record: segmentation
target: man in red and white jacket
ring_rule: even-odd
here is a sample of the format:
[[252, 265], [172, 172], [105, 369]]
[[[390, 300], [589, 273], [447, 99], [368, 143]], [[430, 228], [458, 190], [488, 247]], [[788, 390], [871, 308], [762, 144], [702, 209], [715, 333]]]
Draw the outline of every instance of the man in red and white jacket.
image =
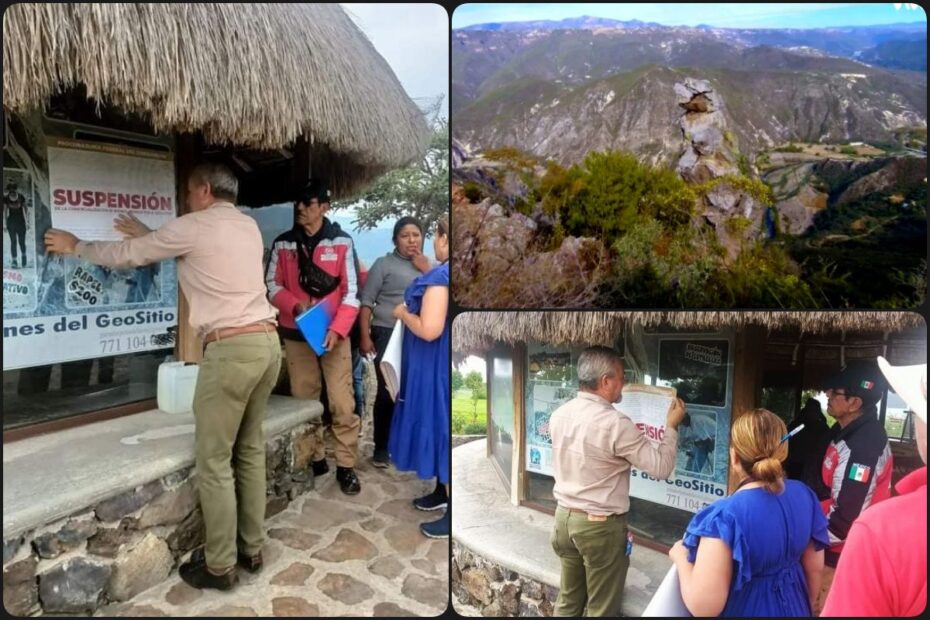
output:
[[[278, 331], [283, 339], [292, 394], [298, 398], [319, 400], [324, 379], [333, 420], [332, 429], [335, 440], [336, 476], [342, 491], [347, 494], [358, 494], [360, 486], [354, 467], [357, 456], [359, 419], [356, 415], [349, 336], [359, 310], [357, 271], [352, 238], [324, 216], [329, 206], [330, 191], [321, 182], [311, 181], [300, 193], [295, 202], [295, 226], [279, 236], [273, 242], [266, 274], [270, 302], [280, 310]], [[318, 304], [323, 304], [332, 321], [325, 339], [326, 354], [318, 357], [305, 340], [294, 319], [297, 315]], [[320, 426], [312, 462], [313, 475], [319, 476], [328, 472], [322, 430]]]
[[914, 414], [914, 427], [917, 449], [924, 466], [908, 474], [895, 486], [898, 495], [862, 513], [850, 529], [843, 554], [838, 564], [832, 588], [821, 615], [841, 617], [865, 616], [876, 617], [915, 617], [925, 613], [927, 594], [927, 431], [926, 419], [927, 397], [927, 365], [892, 366], [880, 356], [879, 364], [888, 381]]
[[824, 455], [820, 482], [815, 483], [814, 488], [821, 500], [821, 505], [828, 522], [828, 531], [831, 543], [825, 554], [825, 566], [821, 592], [814, 610], [819, 613], [826, 599], [845, 540], [853, 523], [866, 508], [890, 497], [891, 493], [892, 456], [886, 433], [878, 418], [877, 405], [887, 385], [876, 363], [857, 362], [850, 364], [828, 382], [828, 414], [838, 422], [831, 428], [831, 440]]

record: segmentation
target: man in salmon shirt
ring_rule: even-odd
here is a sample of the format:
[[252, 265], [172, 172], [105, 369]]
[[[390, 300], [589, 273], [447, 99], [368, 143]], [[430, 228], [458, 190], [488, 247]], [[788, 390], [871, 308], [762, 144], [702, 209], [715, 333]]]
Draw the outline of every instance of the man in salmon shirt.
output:
[[[353, 468], [356, 462], [360, 419], [355, 414], [355, 399], [353, 391], [353, 374], [349, 336], [359, 311], [357, 272], [352, 239], [325, 216], [330, 200], [330, 192], [323, 182], [314, 180], [300, 191], [295, 201], [294, 226], [274, 240], [265, 276], [270, 302], [280, 310], [278, 331], [284, 341], [286, 359], [292, 394], [297, 398], [319, 400], [324, 378], [331, 413], [337, 465], [336, 477], [342, 491], [349, 495], [359, 494], [361, 485]], [[332, 319], [324, 344], [327, 353], [319, 357], [305, 340], [294, 318], [317, 304], [325, 304]], [[321, 426], [311, 466], [315, 477], [328, 472]]]
[[927, 429], [926, 416], [927, 394], [927, 364], [891, 367], [884, 358], [878, 357], [879, 366], [892, 387], [914, 413], [914, 425], [918, 451], [925, 466], [904, 477], [895, 487], [897, 495], [863, 512], [850, 529], [822, 615], [831, 616], [913, 617], [925, 613], [927, 597]]

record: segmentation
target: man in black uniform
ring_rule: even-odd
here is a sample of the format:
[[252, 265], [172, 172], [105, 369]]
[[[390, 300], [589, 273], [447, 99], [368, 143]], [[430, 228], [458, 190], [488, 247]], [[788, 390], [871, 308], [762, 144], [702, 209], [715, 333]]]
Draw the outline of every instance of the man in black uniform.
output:
[[[25, 196], [18, 192], [18, 187], [13, 183], [9, 183], [4, 194], [4, 211], [5, 221], [11, 244], [12, 268], [27, 267], [26, 237], [27, 227], [27, 209]], [[17, 265], [17, 244], [22, 256], [22, 265]]]

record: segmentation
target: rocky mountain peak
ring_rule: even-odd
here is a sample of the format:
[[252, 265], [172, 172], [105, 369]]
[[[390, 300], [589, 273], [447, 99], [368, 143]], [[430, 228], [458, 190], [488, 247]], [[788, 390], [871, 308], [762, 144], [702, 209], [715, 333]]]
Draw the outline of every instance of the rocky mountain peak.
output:
[[686, 181], [700, 183], [738, 172], [737, 159], [734, 152], [735, 146], [728, 137], [727, 123], [723, 98], [708, 81], [688, 77], [682, 82], [675, 83], [674, 90], [677, 100], [677, 105], [684, 110], [678, 122], [684, 144], [684, 152], [677, 165], [677, 171]]
[[[709, 81], [687, 77], [684, 81], [675, 83], [674, 88], [678, 106], [684, 111], [678, 122], [685, 148], [676, 168], [678, 174], [685, 180], [692, 183], [703, 183], [729, 175], [740, 175], [737, 147], [727, 126], [725, 101]], [[762, 227], [765, 208], [747, 193], [722, 182], [705, 196], [696, 224], [711, 226], [731, 257], [738, 253], [741, 240], [748, 240], [758, 235]], [[743, 218], [749, 222], [743, 226], [728, 226], [727, 221], [734, 217]]]

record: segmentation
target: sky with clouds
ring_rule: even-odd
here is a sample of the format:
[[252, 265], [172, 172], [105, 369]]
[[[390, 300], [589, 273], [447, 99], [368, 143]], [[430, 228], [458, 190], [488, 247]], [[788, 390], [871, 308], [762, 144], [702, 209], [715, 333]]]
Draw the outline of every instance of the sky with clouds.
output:
[[439, 95], [444, 96], [443, 115], [448, 119], [449, 63], [449, 15], [443, 7], [433, 4], [369, 3], [343, 3], [342, 7], [368, 37], [378, 51], [389, 63], [408, 94], [419, 105], [427, 105]]
[[721, 27], [752, 28], [813, 28], [884, 24], [904, 22], [926, 22], [926, 12], [916, 4], [896, 3], [871, 3], [863, 4], [841, 3], [744, 3], [608, 4], [568, 3], [548, 4], [527, 3], [523, 4], [471, 4], [459, 6], [453, 14], [452, 23], [455, 29], [478, 23], [551, 19], [555, 20], [586, 15], [625, 20], [635, 19], [667, 25], [695, 26], [703, 24]]

